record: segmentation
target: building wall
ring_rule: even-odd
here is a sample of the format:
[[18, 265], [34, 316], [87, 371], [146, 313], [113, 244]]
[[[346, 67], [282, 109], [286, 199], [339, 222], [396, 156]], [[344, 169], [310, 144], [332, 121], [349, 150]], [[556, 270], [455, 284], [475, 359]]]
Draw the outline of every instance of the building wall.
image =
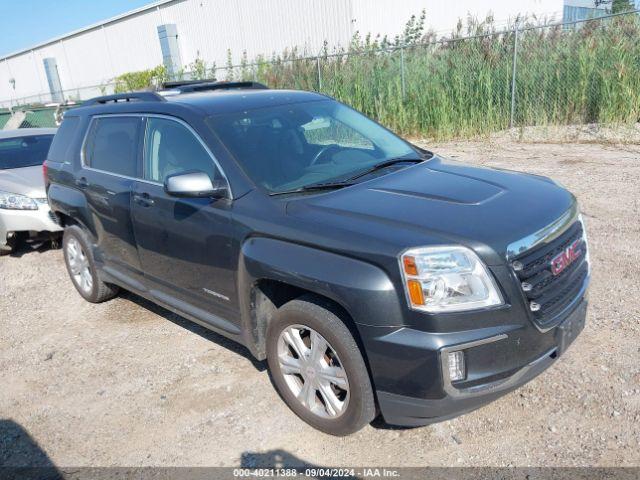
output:
[[[607, 0], [603, 2], [596, 2], [596, 0], [564, 0], [564, 11], [563, 15], [564, 21], [574, 21], [595, 18], [611, 13], [613, 0]], [[630, 6], [640, 10], [640, 0], [634, 0], [630, 2]]]
[[[409, 17], [427, 9], [427, 27], [440, 32], [453, 29], [459, 18], [466, 18], [468, 14], [482, 19], [491, 11], [497, 20], [505, 21], [521, 13], [548, 16], [562, 11], [562, 0], [484, 0], [457, 0], [453, 2], [433, 0], [161, 0], [143, 8], [0, 59], [0, 107], [20, 101], [49, 102], [50, 98], [43, 60], [49, 57], [56, 58], [60, 80], [67, 97], [88, 98], [105, 92], [104, 87], [120, 74], [155, 67], [163, 62], [157, 30], [158, 25], [172, 23], [177, 25], [180, 53], [185, 67], [198, 58], [205, 60], [209, 66], [214, 62], [220, 67], [227, 63], [227, 50], [231, 49], [234, 63], [240, 63], [243, 50], [251, 59], [258, 55], [270, 56], [287, 48], [295, 47], [309, 55], [315, 55], [326, 41], [330, 47], [347, 46], [355, 31], [392, 36], [401, 33]], [[15, 79], [15, 89], [11, 88], [10, 79]]]
[[596, 6], [595, 0], [564, 0], [563, 21], [567, 22], [571, 22], [595, 18], [603, 16], [608, 13], [608, 5], [604, 4]]

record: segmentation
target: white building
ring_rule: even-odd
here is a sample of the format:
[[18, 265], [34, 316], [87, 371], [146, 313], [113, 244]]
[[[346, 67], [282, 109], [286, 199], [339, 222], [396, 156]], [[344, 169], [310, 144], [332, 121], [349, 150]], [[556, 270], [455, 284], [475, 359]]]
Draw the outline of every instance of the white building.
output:
[[[563, 21], [568, 22], [579, 22], [583, 20], [587, 20], [604, 16], [611, 13], [613, 5], [613, 0], [564, 0]], [[634, 0], [629, 2], [629, 7], [639, 9], [640, 7], [640, 0]]]
[[610, 2], [598, 2], [595, 0], [564, 0], [563, 20], [567, 22], [579, 21], [603, 16], [609, 13]]
[[163, 63], [176, 68], [185, 68], [199, 57], [210, 65], [214, 62], [220, 67], [226, 65], [228, 48], [232, 51], [234, 62], [239, 62], [244, 50], [250, 60], [260, 54], [268, 57], [294, 46], [312, 55], [319, 51], [326, 40], [330, 47], [347, 45], [355, 32], [394, 36], [401, 33], [405, 24], [412, 14], [419, 15], [424, 8], [427, 13], [427, 28], [442, 31], [453, 29], [460, 18], [465, 19], [470, 15], [483, 19], [490, 11], [496, 20], [503, 23], [519, 14], [534, 14], [539, 17], [555, 15], [559, 21], [563, 6], [562, 0], [333, 0], [161, 0], [149, 5], [0, 58], [0, 106], [29, 102], [48, 102], [64, 96], [84, 99], [110, 90], [109, 84], [119, 74], [151, 68]]

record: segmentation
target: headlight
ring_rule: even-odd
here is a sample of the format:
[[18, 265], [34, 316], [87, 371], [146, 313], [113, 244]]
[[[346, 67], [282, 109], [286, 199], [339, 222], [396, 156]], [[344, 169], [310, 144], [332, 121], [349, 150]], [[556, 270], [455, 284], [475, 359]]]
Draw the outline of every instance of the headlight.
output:
[[433, 313], [463, 311], [499, 305], [504, 302], [492, 276], [483, 263], [473, 251], [461, 246], [439, 246], [416, 248], [405, 251], [400, 258], [400, 266], [410, 307], [414, 309]]
[[38, 206], [34, 200], [26, 196], [7, 192], [0, 191], [0, 209], [23, 210], [37, 210]]

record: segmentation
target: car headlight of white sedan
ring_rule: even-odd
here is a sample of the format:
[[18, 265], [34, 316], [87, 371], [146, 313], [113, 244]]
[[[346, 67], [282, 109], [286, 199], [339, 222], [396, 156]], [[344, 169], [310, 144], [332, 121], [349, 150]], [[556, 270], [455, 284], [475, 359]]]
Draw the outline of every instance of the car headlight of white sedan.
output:
[[423, 247], [406, 250], [400, 257], [400, 264], [409, 306], [413, 309], [433, 313], [464, 311], [501, 305], [503, 300], [495, 281], [485, 265], [473, 251], [465, 247], [452, 245], [448, 246]]
[[0, 209], [19, 210], [37, 210], [38, 206], [35, 200], [29, 197], [22, 195], [8, 192], [0, 191]]

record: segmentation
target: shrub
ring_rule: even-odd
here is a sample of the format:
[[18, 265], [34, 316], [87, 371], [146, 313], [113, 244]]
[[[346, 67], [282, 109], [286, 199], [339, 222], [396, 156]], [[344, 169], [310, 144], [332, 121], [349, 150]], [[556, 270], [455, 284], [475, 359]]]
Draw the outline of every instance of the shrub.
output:
[[160, 65], [151, 69], [134, 72], [125, 73], [115, 78], [115, 85], [114, 89], [115, 93], [130, 92], [128, 91], [146, 90], [154, 88], [167, 80], [167, 73], [164, 65]]

